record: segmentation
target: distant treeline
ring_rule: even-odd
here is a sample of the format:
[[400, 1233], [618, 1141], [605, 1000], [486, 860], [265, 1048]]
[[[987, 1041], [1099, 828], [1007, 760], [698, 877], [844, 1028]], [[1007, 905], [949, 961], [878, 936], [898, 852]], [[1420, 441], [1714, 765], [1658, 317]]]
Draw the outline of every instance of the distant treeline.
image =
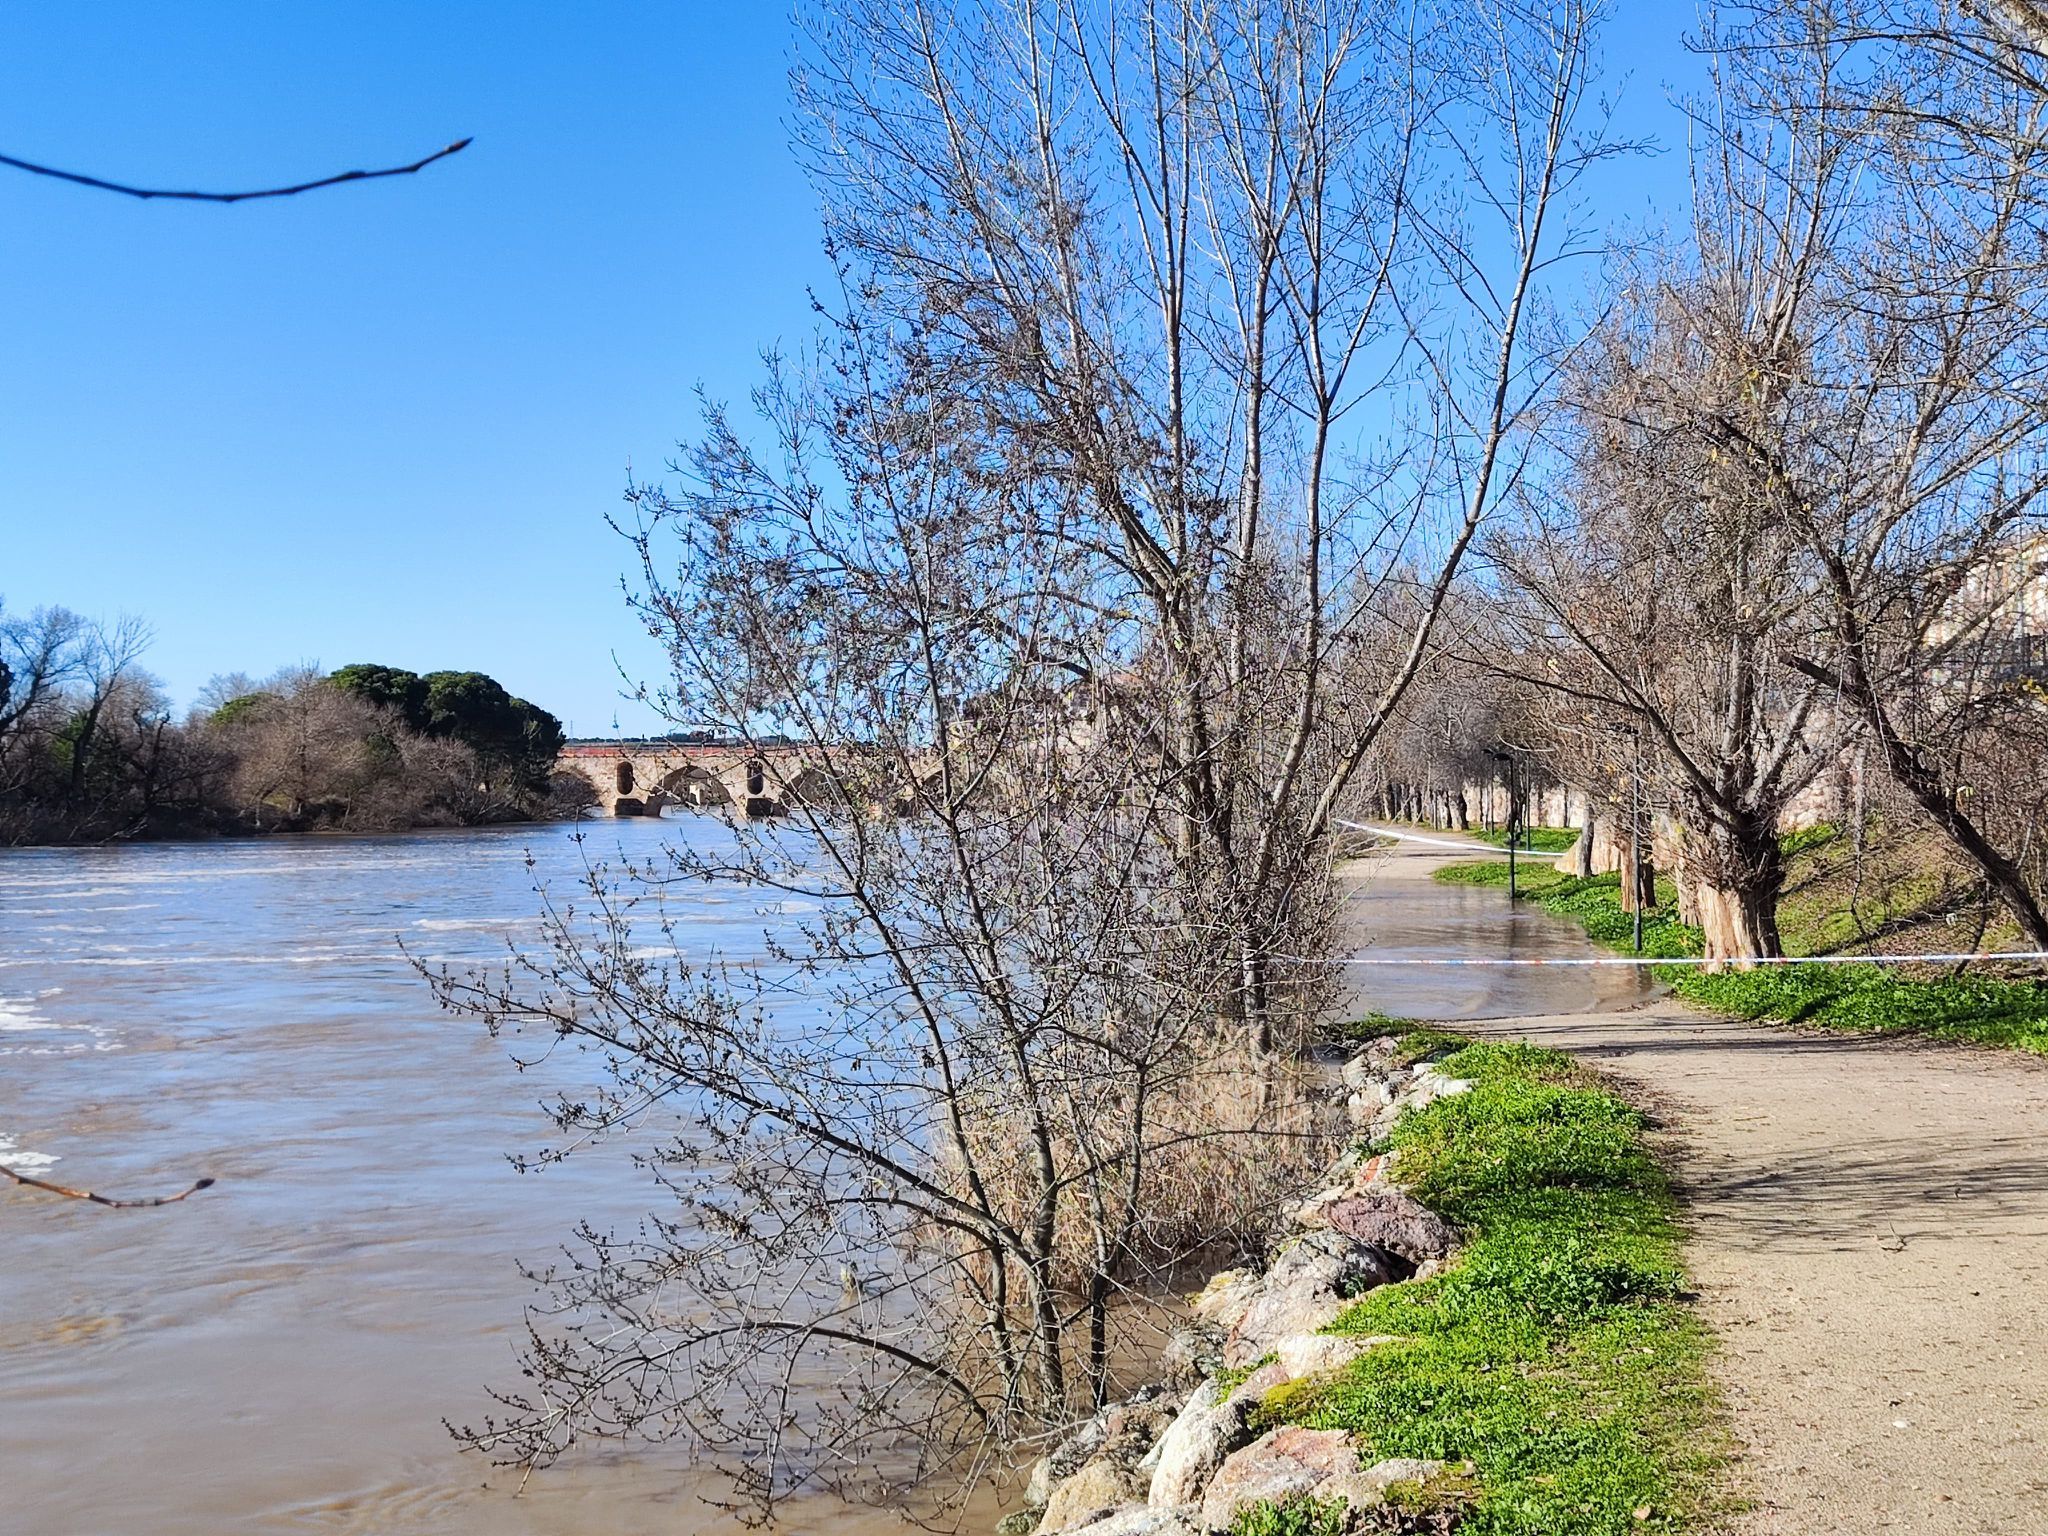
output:
[[17, 618], [0, 611], [0, 843], [92, 841], [118, 837], [326, 829], [372, 830], [483, 824], [574, 812], [590, 797], [580, 778], [554, 772], [563, 734], [559, 720], [479, 672], [420, 673], [361, 663], [329, 673], [299, 666], [258, 681], [240, 673], [214, 678], [183, 720], [176, 719], [158, 681], [140, 666], [149, 632], [134, 619], [107, 625], [52, 607]]

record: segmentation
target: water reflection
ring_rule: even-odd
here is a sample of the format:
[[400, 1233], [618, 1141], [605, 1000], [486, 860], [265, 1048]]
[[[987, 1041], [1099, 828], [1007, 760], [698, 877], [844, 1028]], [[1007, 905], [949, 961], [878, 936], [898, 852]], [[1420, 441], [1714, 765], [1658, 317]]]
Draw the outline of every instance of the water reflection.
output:
[[1378, 1010], [1394, 1016], [1442, 1022], [1628, 1008], [1655, 996], [1661, 990], [1644, 971], [1622, 966], [1462, 965], [1445, 961], [1583, 959], [1594, 952], [1577, 925], [1524, 902], [1510, 904], [1505, 888], [1442, 884], [1431, 878], [1434, 871], [1461, 856], [1403, 846], [1351, 862], [1344, 870], [1344, 927], [1359, 956], [1372, 963], [1345, 968], [1347, 990], [1353, 1011]]

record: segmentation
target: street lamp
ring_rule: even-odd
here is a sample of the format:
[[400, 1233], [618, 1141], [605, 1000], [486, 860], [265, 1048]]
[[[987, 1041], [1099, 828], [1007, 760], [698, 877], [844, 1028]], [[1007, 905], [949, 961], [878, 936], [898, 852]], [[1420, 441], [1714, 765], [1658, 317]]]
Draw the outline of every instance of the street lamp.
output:
[[1638, 718], [1634, 734], [1631, 774], [1630, 837], [1630, 864], [1626, 878], [1631, 887], [1628, 893], [1632, 910], [1632, 946], [1634, 954], [1641, 955], [1643, 947], [1643, 882], [1641, 878], [1641, 862], [1643, 857], [1641, 821], [1642, 729]]

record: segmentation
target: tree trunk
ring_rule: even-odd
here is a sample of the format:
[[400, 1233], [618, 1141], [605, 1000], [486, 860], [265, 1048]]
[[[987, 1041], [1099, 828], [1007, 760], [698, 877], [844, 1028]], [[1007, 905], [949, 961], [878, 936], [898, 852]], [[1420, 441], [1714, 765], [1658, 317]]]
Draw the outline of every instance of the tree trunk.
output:
[[1890, 721], [1877, 714], [1877, 733], [1891, 775], [1960, 851], [1971, 860], [2037, 948], [2048, 949], [2048, 916], [2019, 866], [1991, 843], [1944, 785], [1939, 774], [1930, 769], [1911, 745], [1902, 741], [1890, 730]]
[[1107, 1331], [1107, 1315], [1111, 1292], [1110, 1278], [1098, 1268], [1091, 1278], [1088, 1294], [1089, 1330], [1089, 1350], [1088, 1373], [1092, 1405], [1098, 1411], [1108, 1402], [1109, 1384], [1109, 1353]]
[[1242, 992], [1240, 1007], [1247, 1031], [1247, 1041], [1256, 1060], [1265, 1061], [1272, 1053], [1273, 1041], [1267, 970], [1264, 956], [1248, 937], [1240, 943], [1240, 985]]
[[1647, 913], [1656, 906], [1654, 856], [1647, 840], [1641, 845], [1639, 858], [1634, 845], [1624, 841], [1620, 851], [1620, 899], [1622, 911], [1632, 913], [1640, 910]]
[[1575, 860], [1574, 871], [1578, 878], [1587, 879], [1594, 874], [1594, 848], [1598, 825], [1593, 802], [1589, 795], [1585, 805], [1581, 835], [1575, 847]]
[[1675, 861], [1673, 868], [1673, 881], [1677, 898], [1677, 914], [1680, 922], [1694, 926], [1701, 926], [1700, 883], [1690, 861], [1682, 855]]
[[[2037, 948], [2048, 948], [2048, 914], [2019, 867], [1989, 840], [1964, 811], [1935, 768], [1929, 765], [1914, 745], [1900, 737], [1859, 659], [1842, 676], [1809, 662], [1797, 662], [1798, 669], [1829, 686], [1842, 688], [1868, 721], [1892, 779], [1905, 789], [1957, 848], [1974, 863]], [[1861, 837], [1861, 777], [1859, 773], [1858, 837]]]
[[1783, 954], [1776, 913], [1785, 880], [1784, 860], [1773, 820], [1746, 814], [1733, 823], [1717, 820], [1694, 845], [1699, 851], [1696, 869], [1698, 914], [1709, 971], [1752, 968], [1754, 960]]
[[1456, 829], [1462, 832], [1470, 830], [1469, 810], [1465, 793], [1462, 788], [1455, 795], [1453, 802]]

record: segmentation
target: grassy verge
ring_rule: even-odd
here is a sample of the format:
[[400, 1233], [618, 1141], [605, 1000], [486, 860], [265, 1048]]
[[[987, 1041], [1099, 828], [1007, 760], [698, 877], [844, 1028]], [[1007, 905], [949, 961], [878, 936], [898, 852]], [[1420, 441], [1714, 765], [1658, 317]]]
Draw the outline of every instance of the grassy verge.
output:
[[[1393, 1134], [1401, 1175], [1418, 1197], [1460, 1228], [1464, 1247], [1442, 1275], [1373, 1291], [1332, 1325], [1332, 1332], [1397, 1336], [1338, 1373], [1276, 1388], [1261, 1405], [1265, 1418], [1362, 1435], [1373, 1456], [1471, 1461], [1478, 1475], [1460, 1531], [1506, 1536], [1696, 1531], [1712, 1509], [1726, 1442], [1704, 1363], [1709, 1338], [1680, 1296], [1683, 1280], [1669, 1184], [1645, 1146], [1643, 1117], [1556, 1051], [1461, 1043], [1441, 1060], [1441, 1071], [1473, 1081], [1473, 1090], [1402, 1116]], [[1423, 1043], [1440, 1051], [1445, 1037], [1433, 1030]]]
[[[1534, 827], [1522, 829], [1515, 842], [1515, 847], [1519, 850], [1554, 854], [1561, 853], [1577, 842], [1579, 834], [1576, 830]], [[1502, 848], [1508, 847], [1508, 834], [1504, 829], [1496, 830], [1472, 830], [1467, 834], [1476, 840]]]
[[[1906, 975], [1891, 967], [1846, 963], [1771, 967], [1712, 975], [1694, 967], [1659, 967], [1656, 973], [1684, 998], [1742, 1017], [1776, 1019], [1858, 1031], [1907, 1032], [2048, 1053], [2048, 986], [1975, 975]], [[1620, 909], [1618, 876], [1606, 875], [1583, 879], [1549, 870], [1523, 871], [1518, 894], [1553, 912], [1580, 920], [1595, 941], [1617, 950], [1630, 948], [1632, 918]], [[1678, 921], [1667, 901], [1644, 919], [1644, 952], [1660, 959], [1701, 954], [1700, 931]], [[1451, 883], [1505, 886], [1506, 870], [1488, 862], [1447, 866], [1436, 877]], [[1794, 953], [1813, 952], [1797, 930], [1787, 931], [1788, 948]]]

